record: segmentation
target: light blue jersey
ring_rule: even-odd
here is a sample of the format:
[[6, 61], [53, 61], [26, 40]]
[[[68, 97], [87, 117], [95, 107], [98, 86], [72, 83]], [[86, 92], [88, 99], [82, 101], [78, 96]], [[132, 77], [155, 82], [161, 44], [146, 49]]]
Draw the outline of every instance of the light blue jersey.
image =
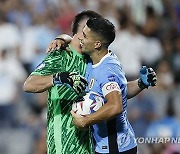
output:
[[127, 81], [125, 77], [125, 75], [119, 62], [117, 57], [111, 52], [109, 53], [103, 57], [99, 63], [91, 66], [91, 63], [87, 68], [86, 77], [89, 83], [89, 88], [88, 86], [87, 91], [90, 93], [95, 93], [102, 97], [104, 99], [104, 103], [106, 103], [106, 101], [105, 96], [109, 93], [115, 90], [119, 91], [122, 95], [123, 111], [120, 115], [117, 116], [113, 119], [107, 122], [97, 123], [99, 124], [94, 124], [92, 127], [92, 131], [95, 142], [94, 141], [95, 150], [96, 152], [101, 153], [116, 153], [117, 151], [121, 152], [129, 150], [133, 148], [137, 145], [135, 141], [135, 137], [134, 132], [131, 127], [127, 118], [126, 110], [127, 108]]

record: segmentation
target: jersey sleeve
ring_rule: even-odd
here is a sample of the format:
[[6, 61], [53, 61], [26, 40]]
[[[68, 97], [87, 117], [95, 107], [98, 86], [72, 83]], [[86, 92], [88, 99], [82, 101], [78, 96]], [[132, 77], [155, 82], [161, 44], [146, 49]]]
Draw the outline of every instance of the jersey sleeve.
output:
[[99, 84], [100, 86], [104, 97], [108, 94], [113, 91], [119, 91], [121, 93], [124, 82], [124, 75], [119, 71], [120, 70], [112, 67], [105, 67], [107, 68], [103, 69], [99, 75]]
[[64, 55], [61, 54], [61, 52], [57, 51], [53, 53], [50, 53], [36, 68], [31, 74], [32, 75], [51, 75], [59, 72], [62, 71], [62, 72], [65, 71], [65, 67], [67, 67], [63, 65], [63, 62], [65, 59]]

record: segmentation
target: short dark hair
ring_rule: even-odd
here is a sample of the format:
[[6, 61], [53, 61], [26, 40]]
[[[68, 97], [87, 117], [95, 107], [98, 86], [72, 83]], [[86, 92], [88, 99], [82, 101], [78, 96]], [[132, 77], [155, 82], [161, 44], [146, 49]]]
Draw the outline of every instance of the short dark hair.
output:
[[114, 41], [115, 37], [115, 26], [108, 20], [104, 18], [95, 18], [91, 19], [91, 18], [87, 21], [87, 25], [91, 30], [92, 31], [99, 35], [101, 38], [102, 36], [103, 41], [102, 42], [102, 46], [106, 48]]
[[83, 19], [88, 18], [101, 18], [103, 17], [99, 14], [91, 10], [87, 10], [83, 11], [75, 16], [75, 18], [72, 24], [72, 30], [74, 36], [76, 33], [77, 33], [79, 24]]

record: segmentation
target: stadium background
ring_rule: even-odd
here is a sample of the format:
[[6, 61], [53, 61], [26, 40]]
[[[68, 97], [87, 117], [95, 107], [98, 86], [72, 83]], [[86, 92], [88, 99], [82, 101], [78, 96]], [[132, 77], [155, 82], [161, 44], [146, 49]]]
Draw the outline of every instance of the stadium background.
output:
[[[71, 34], [71, 23], [75, 15], [81, 11], [88, 9], [96, 11], [114, 23], [117, 30], [116, 39], [110, 48], [117, 54], [124, 67], [128, 80], [138, 78], [140, 66], [144, 64], [152, 67], [156, 70], [158, 78], [158, 83], [156, 88], [149, 88], [133, 99], [129, 100], [128, 109], [128, 116], [137, 137], [176, 137], [180, 136], [180, 44], [180, 0], [1, 0], [0, 3], [0, 154], [46, 154], [46, 93], [38, 94], [30, 94], [24, 93], [22, 87], [25, 80], [29, 74], [41, 61], [45, 55], [45, 51], [49, 43], [59, 34], [64, 33]], [[174, 151], [180, 153], [180, 145], [167, 143], [155, 144], [147, 144], [139, 143], [139, 154], [172, 154]]]

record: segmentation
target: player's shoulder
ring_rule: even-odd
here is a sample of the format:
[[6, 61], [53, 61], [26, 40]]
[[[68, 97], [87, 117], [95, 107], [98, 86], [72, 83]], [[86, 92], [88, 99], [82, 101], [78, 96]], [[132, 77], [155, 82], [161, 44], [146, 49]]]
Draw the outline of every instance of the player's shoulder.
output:
[[98, 76], [101, 78], [107, 78], [105, 77], [111, 78], [113, 75], [113, 77], [124, 78], [125, 74], [124, 70], [123, 70], [122, 66], [117, 57], [114, 53], [111, 53], [103, 62], [100, 67], [99, 70]]
[[64, 50], [56, 50], [56, 51], [49, 53], [44, 59], [44, 61], [56, 61], [67, 57], [68, 53]]
[[117, 56], [111, 51], [109, 51], [109, 55], [106, 59], [106, 64], [107, 64], [110, 65], [108, 64], [113, 65], [117, 65], [121, 66], [121, 64]]
[[122, 71], [122, 66], [116, 55], [112, 52], [111, 53], [110, 51], [109, 56], [107, 56], [105, 60], [103, 62], [101, 66], [101, 70], [106, 71], [110, 70], [109, 71], [115, 70], [113, 71], [115, 71], [119, 70], [117, 71]]
[[54, 51], [48, 54], [47, 57], [53, 58], [58, 56], [62, 56], [65, 52], [66, 54], [66, 50], [59, 49], [59, 50]]

